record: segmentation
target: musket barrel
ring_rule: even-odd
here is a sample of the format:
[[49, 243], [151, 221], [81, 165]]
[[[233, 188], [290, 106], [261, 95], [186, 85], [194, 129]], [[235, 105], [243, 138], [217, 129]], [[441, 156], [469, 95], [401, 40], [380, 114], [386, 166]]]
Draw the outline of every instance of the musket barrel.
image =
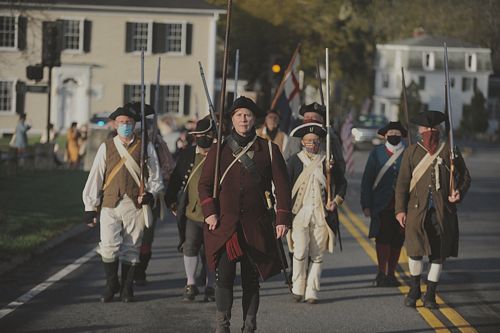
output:
[[205, 92], [205, 93], [209, 107], [209, 112], [211, 116], [213, 122], [216, 129], [217, 134], [218, 136], [219, 128], [217, 125], [217, 119], [215, 113], [215, 108], [212, 102], [208, 88], [204, 72], [203, 67], [200, 61], [198, 63], [201, 77]]
[[327, 132], [326, 141], [326, 160], [325, 158], [327, 177], [327, 202], [331, 202], [332, 198], [330, 182], [331, 178], [330, 174], [331, 170], [330, 169], [331, 141], [330, 132], [331, 128], [330, 121], [330, 94], [329, 71], [329, 50], [327, 47], [325, 50], [325, 60], [326, 82], [326, 128]]
[[407, 129], [408, 137], [408, 142], [410, 146], [412, 143], [410, 125], [409, 118], [407, 101], [406, 86], [404, 73], [404, 69], [405, 68], [401, 67], [402, 77], [402, 83], [403, 101], [403, 105], [402, 105], [406, 120]]

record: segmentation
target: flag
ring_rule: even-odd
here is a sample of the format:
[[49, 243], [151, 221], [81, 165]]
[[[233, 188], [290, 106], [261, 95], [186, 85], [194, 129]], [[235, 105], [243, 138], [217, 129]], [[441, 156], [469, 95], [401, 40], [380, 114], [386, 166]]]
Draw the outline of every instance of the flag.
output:
[[270, 108], [276, 110], [280, 117], [280, 129], [288, 134], [293, 116], [298, 117], [297, 116], [300, 105], [300, 89], [298, 71], [300, 63], [300, 56], [299, 54], [300, 44], [296, 49], [288, 66], [284, 74], [281, 82], [277, 89]]
[[353, 156], [354, 148], [353, 137], [351, 132], [353, 125], [353, 118], [351, 111], [348, 115], [342, 124], [340, 133], [343, 147], [343, 154], [346, 165], [346, 175], [352, 176], [354, 172], [354, 160]]

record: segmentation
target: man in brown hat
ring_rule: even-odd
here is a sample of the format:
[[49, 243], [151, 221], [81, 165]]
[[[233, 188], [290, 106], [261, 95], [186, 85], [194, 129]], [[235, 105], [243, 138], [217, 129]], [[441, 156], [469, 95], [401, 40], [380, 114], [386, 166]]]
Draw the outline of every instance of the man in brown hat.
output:
[[396, 186], [395, 201], [395, 212], [397, 220], [405, 230], [405, 247], [409, 257], [409, 268], [411, 276], [410, 290], [405, 299], [405, 305], [409, 307], [416, 307], [416, 302], [421, 296], [420, 282], [423, 269], [423, 256], [429, 256], [430, 266], [427, 278], [427, 293], [422, 297], [425, 308], [436, 309], [435, 291], [442, 271], [443, 263], [447, 257], [458, 255], [458, 228], [457, 205], [464, 197], [470, 185], [471, 179], [467, 168], [458, 148], [454, 146], [455, 182], [455, 188], [450, 190], [450, 149], [448, 141], [441, 141], [439, 125], [446, 120], [445, 114], [438, 111], [426, 111], [417, 115], [411, 122], [417, 125], [421, 140], [406, 149], [403, 156]]
[[279, 146], [281, 152], [284, 152], [286, 148], [288, 142], [288, 138], [287, 134], [280, 130], [279, 125], [280, 118], [278, 113], [274, 110], [270, 110], [267, 114], [265, 118], [263, 126], [257, 129], [257, 135], [263, 138], [271, 141]]
[[[290, 206], [290, 190], [288, 177], [284, 160], [278, 146], [267, 140], [257, 137], [254, 126], [256, 119], [264, 114], [251, 99], [240, 97], [233, 103], [229, 113], [234, 128], [222, 144], [220, 158], [220, 184], [214, 184], [215, 163], [217, 150], [214, 144], [208, 154], [199, 183], [199, 193], [206, 224], [204, 232], [206, 253], [209, 269], [216, 272], [216, 332], [229, 332], [233, 295], [233, 290], [237, 261], [241, 266], [243, 325], [242, 332], [252, 332], [257, 328], [256, 319], [259, 302], [259, 276], [263, 281], [279, 273], [284, 264], [280, 259], [276, 239], [285, 236], [291, 221]], [[271, 193], [274, 182], [276, 201], [276, 222], [274, 227], [267, 208], [265, 192]], [[212, 198], [214, 185], [219, 189], [218, 200]]]
[[[179, 237], [178, 250], [184, 254], [184, 264], [187, 280], [183, 297], [184, 301], [193, 301], [199, 293], [196, 283], [195, 276], [198, 266], [200, 251], [203, 244], [203, 237], [204, 217], [199, 200], [198, 185], [202, 170], [209, 150], [214, 140], [215, 127], [212, 118], [208, 116], [197, 122], [195, 131], [189, 133], [195, 137], [196, 146], [190, 146], [180, 151], [178, 161], [171, 177], [166, 196], [167, 205], [171, 207], [177, 218]], [[213, 288], [214, 276], [213, 272], [207, 272], [204, 294], [204, 301], [215, 301]]]
[[373, 149], [368, 158], [364, 171], [361, 184], [361, 205], [365, 216], [371, 218], [369, 234], [369, 238], [375, 238], [378, 264], [378, 272], [374, 282], [377, 287], [388, 286], [398, 286], [399, 283], [395, 276], [395, 272], [404, 240], [404, 230], [395, 218], [394, 209], [394, 191], [404, 149], [402, 138], [407, 136], [407, 130], [398, 121], [389, 123], [377, 132], [386, 139], [385, 144], [377, 146]]
[[[133, 302], [133, 282], [135, 269], [139, 262], [139, 250], [146, 221], [144, 214], [147, 208], [142, 206], [153, 202], [154, 198], [163, 188], [157, 156], [152, 143], [147, 144], [147, 156], [146, 191], [143, 195], [139, 193], [139, 171], [141, 148], [141, 139], [133, 133], [136, 122], [140, 120], [140, 116], [129, 106], [120, 107], [108, 117], [113, 120], [117, 135], [101, 144], [96, 155], [83, 192], [83, 199], [85, 206], [84, 222], [90, 224], [95, 221], [100, 209], [100, 240], [98, 252], [101, 256], [105, 271], [107, 283], [105, 291], [101, 298], [101, 302], [109, 302], [113, 300], [114, 294], [121, 290], [121, 298], [123, 302]], [[118, 279], [118, 272], [119, 260], [121, 264], [121, 287]]]

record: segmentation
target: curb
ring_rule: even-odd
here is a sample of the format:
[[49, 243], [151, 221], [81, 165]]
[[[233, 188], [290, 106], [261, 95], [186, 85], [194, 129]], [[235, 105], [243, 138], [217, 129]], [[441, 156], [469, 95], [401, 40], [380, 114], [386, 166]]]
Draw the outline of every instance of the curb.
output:
[[89, 229], [86, 225], [79, 224], [74, 226], [69, 227], [65, 230], [59, 235], [49, 240], [28, 254], [16, 256], [12, 258], [9, 262], [0, 263], [0, 276], [5, 274], [26, 262], [36, 256], [44, 253], [69, 239], [81, 234]]

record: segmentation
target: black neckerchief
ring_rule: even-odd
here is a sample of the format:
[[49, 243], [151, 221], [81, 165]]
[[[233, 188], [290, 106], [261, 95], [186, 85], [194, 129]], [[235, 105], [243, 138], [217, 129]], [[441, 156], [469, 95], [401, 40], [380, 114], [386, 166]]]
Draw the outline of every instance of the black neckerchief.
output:
[[231, 136], [236, 143], [241, 147], [245, 147], [249, 142], [251, 142], [256, 135], [255, 128], [253, 127], [250, 131], [249, 135], [245, 137], [237, 133], [234, 128], [232, 129]]
[[271, 140], [271, 141], [275, 139], [276, 135], [277, 135], [279, 130], [277, 126], [274, 130], [272, 130], [268, 129], [266, 125], [267, 136], [268, 135]]

